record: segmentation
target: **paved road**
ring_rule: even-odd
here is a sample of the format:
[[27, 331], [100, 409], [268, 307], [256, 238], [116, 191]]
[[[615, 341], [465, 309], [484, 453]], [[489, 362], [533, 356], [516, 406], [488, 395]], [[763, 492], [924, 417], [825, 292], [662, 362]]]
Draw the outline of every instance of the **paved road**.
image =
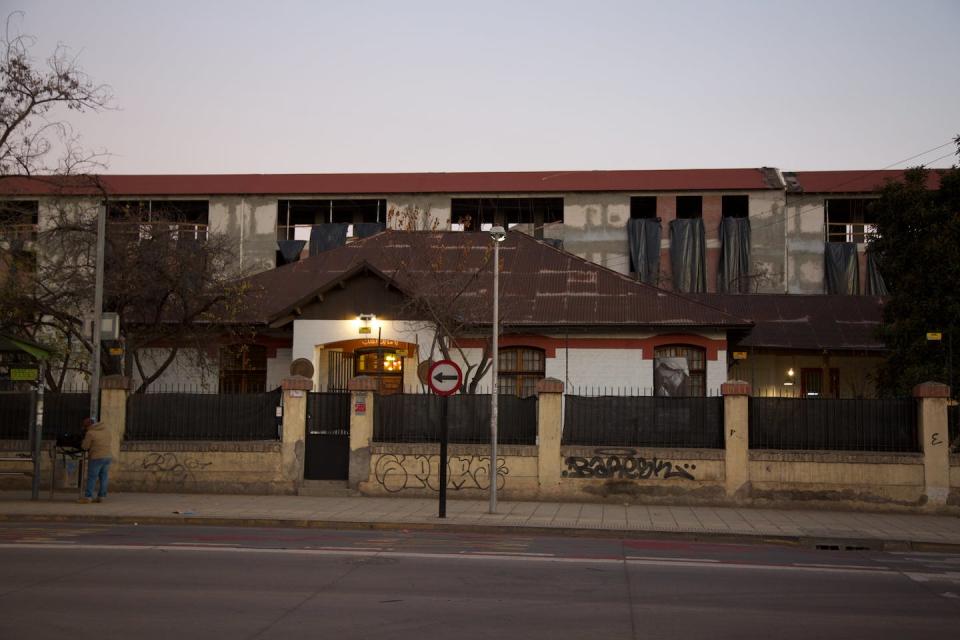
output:
[[405, 531], [382, 532], [198, 527], [163, 527], [0, 523], [0, 627], [8, 638], [286, 638], [295, 637], [366, 638], [668, 638], [864, 638], [953, 637], [960, 626], [960, 555], [821, 550], [669, 541]]

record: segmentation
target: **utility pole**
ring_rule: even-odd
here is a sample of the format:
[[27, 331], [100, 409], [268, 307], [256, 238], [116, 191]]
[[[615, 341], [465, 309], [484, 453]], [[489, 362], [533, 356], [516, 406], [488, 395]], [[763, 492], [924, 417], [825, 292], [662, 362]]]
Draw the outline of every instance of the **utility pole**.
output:
[[505, 239], [506, 233], [504, 228], [500, 226], [494, 226], [490, 231], [491, 237], [494, 241], [493, 288], [493, 319], [492, 342], [492, 365], [491, 372], [492, 376], [491, 411], [491, 449], [489, 479], [490, 483], [490, 495], [489, 514], [495, 514], [497, 507], [497, 451], [498, 429], [498, 358], [499, 311], [498, 307], [499, 289], [499, 244]]
[[96, 250], [96, 264], [93, 333], [92, 337], [93, 349], [92, 367], [90, 379], [90, 416], [99, 421], [99, 397], [101, 364], [101, 329], [103, 298], [105, 250], [106, 206], [102, 202], [98, 209], [98, 216]]

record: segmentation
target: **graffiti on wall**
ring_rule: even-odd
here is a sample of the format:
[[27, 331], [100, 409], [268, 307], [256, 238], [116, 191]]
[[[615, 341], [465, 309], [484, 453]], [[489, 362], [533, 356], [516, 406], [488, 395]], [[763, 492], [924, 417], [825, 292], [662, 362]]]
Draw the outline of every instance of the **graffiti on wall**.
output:
[[157, 483], [184, 484], [195, 481], [194, 472], [210, 466], [213, 462], [206, 462], [199, 458], [188, 455], [167, 452], [165, 453], [150, 453], [143, 458], [140, 465], [141, 469], [151, 473]]
[[[376, 480], [387, 492], [396, 492], [413, 489], [427, 489], [439, 492], [439, 455], [415, 455], [387, 454], [380, 457], [375, 467], [374, 474]], [[486, 456], [471, 456], [448, 456], [447, 467], [447, 487], [454, 490], [469, 489], [487, 490], [490, 485], [490, 458]], [[498, 489], [504, 486], [509, 471], [503, 458], [498, 458], [496, 480]]]
[[579, 478], [608, 478], [648, 480], [656, 478], [694, 480], [695, 464], [682, 464], [653, 457], [649, 458], [637, 456], [637, 450], [626, 448], [602, 448], [594, 450], [594, 455], [590, 457], [569, 456], [565, 460], [567, 469], [562, 472], [562, 477]]

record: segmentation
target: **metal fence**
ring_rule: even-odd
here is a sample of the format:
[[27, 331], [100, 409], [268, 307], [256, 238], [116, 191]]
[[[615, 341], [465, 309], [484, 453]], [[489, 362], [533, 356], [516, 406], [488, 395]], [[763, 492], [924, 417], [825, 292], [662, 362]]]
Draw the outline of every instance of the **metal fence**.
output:
[[281, 403], [281, 392], [275, 391], [269, 393], [233, 394], [166, 393], [134, 394], [128, 397], [126, 440], [206, 440], [229, 441], [276, 440], [280, 439], [280, 424], [276, 409]]
[[[442, 398], [431, 394], [376, 395], [375, 406], [374, 440], [380, 442], [439, 442], [441, 433]], [[448, 398], [449, 443], [482, 444], [490, 442], [491, 399], [490, 395], [474, 394], [457, 394]], [[537, 397], [521, 398], [511, 395], [499, 395], [498, 400], [498, 442], [502, 444], [536, 445], [537, 427]]]
[[951, 452], [960, 453], [960, 404], [948, 407], [948, 427], [950, 446]]
[[564, 423], [562, 445], [703, 448], [723, 448], [723, 399], [719, 397], [595, 396], [568, 395], [565, 399]]
[[29, 432], [31, 397], [31, 392], [18, 392], [6, 391], [0, 393], [0, 439], [11, 440], [25, 440], [29, 438]]
[[750, 398], [749, 411], [750, 448], [760, 449], [919, 452], [916, 401], [911, 398], [878, 399], [792, 398], [764, 398]]
[[[42, 438], [51, 439], [64, 432], [80, 432], [82, 420], [89, 415], [89, 392], [44, 392], [43, 397], [43, 427]], [[0, 392], [0, 439], [9, 440], [29, 440], [30, 408], [30, 400], [31, 392]]]

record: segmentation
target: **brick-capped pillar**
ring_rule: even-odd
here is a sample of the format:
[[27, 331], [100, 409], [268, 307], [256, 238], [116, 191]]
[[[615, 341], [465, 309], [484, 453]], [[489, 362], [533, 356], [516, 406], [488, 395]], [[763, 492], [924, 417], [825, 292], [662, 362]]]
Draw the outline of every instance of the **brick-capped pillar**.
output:
[[99, 419], [107, 426], [111, 435], [111, 455], [116, 461], [120, 452], [120, 445], [125, 436], [127, 399], [130, 387], [130, 378], [125, 376], [112, 375], [101, 378], [100, 382], [101, 394]]
[[721, 384], [721, 390], [724, 400], [725, 479], [725, 489], [728, 497], [739, 498], [749, 497], [750, 488], [749, 467], [749, 398], [752, 392], [750, 384], [744, 381], [734, 380]]
[[948, 400], [951, 388], [944, 384], [933, 382], [925, 382], [914, 387], [913, 394], [918, 403], [918, 435], [920, 439], [920, 449], [924, 457], [925, 494], [928, 506], [941, 506], [946, 504], [950, 490], [950, 480], [948, 418]]
[[361, 482], [366, 482], [370, 479], [371, 457], [370, 449], [373, 435], [374, 413], [374, 392], [377, 388], [377, 379], [366, 376], [359, 376], [350, 380], [347, 387], [351, 393], [350, 416], [350, 450], [348, 482], [350, 488], [357, 490]]
[[559, 489], [562, 469], [561, 445], [563, 381], [552, 378], [546, 378], [537, 382], [536, 389], [538, 396], [538, 425], [537, 429], [538, 455], [538, 473], [539, 489], [542, 496], [547, 496], [558, 493]]
[[301, 376], [292, 376], [282, 380], [281, 384], [284, 406], [282, 420], [281, 462], [283, 479], [291, 484], [293, 490], [302, 484], [304, 474], [306, 422], [308, 394], [313, 388], [312, 379]]

